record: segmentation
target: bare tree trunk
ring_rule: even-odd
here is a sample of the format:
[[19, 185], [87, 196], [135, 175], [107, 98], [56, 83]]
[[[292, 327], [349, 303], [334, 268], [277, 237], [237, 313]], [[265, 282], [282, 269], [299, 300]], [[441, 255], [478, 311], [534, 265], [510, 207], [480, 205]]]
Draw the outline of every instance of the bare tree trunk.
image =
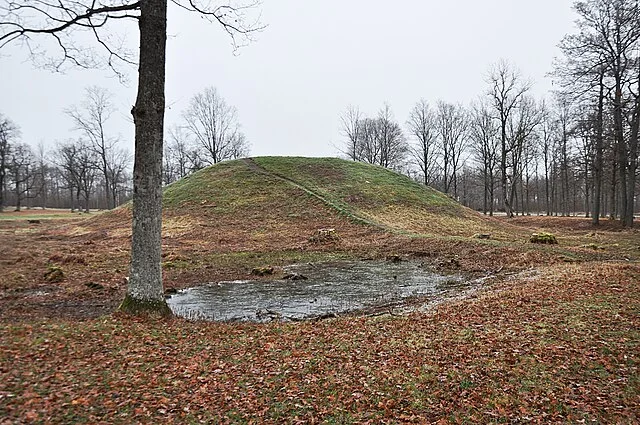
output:
[[518, 216], [518, 203], [517, 188], [516, 173], [514, 169], [514, 173], [513, 177], [514, 179], [511, 185], [510, 191], [509, 202], [512, 209], [512, 215]]
[[615, 92], [613, 105], [614, 125], [614, 129], [616, 144], [617, 162], [617, 166], [619, 174], [619, 195], [618, 200], [620, 204], [619, 212], [621, 220], [624, 224], [626, 220], [627, 204], [626, 200], [627, 186], [626, 170], [627, 156], [626, 145], [624, 139], [622, 95], [622, 88], [619, 82], [620, 76], [616, 80]]
[[595, 152], [593, 168], [594, 190], [593, 198], [592, 221], [592, 225], [598, 225], [601, 212], [602, 186], [603, 182], [603, 122], [604, 98], [604, 72], [601, 70], [599, 77], [599, 92], [596, 122], [595, 147]]
[[526, 199], [525, 206], [525, 211], [527, 215], [531, 215], [530, 200], [530, 179], [529, 172], [527, 169], [526, 174], [526, 179], [525, 190], [526, 196], [525, 201]]
[[138, 91], [136, 104], [132, 111], [136, 129], [134, 175], [132, 241], [130, 280], [126, 297], [120, 307], [123, 311], [135, 314], [146, 311], [163, 315], [172, 315], [166, 303], [163, 292], [161, 263], [162, 179], [163, 130], [165, 102], [164, 94], [165, 80], [166, 31], [167, 0], [146, 0], [141, 3], [140, 26], [140, 57]]
[[628, 164], [627, 177], [626, 212], [625, 210], [623, 225], [627, 227], [633, 227], [635, 200], [636, 178], [636, 174], [638, 167], [638, 140], [640, 128], [640, 76], [639, 74], [638, 87], [638, 93], [635, 102], [635, 106], [632, 117], [631, 130], [629, 140], [629, 147]]
[[483, 214], [487, 215], [488, 207], [488, 177], [487, 166], [486, 161], [485, 161], [483, 169], [484, 190], [483, 191], [484, 198], [483, 199]]
[[506, 136], [506, 131], [503, 125], [501, 139], [501, 183], [503, 198], [503, 202], [505, 210], [507, 217], [513, 217], [513, 214], [509, 198], [509, 194], [507, 182], [507, 159]]
[[494, 215], [494, 202], [495, 182], [494, 175], [492, 171], [490, 171], [489, 195], [490, 197], [489, 201], [489, 206], [490, 210], [489, 211], [489, 215], [492, 216]]
[[82, 206], [80, 196], [81, 190], [79, 186], [78, 187], [76, 191], [76, 201], [77, 209], [79, 213], [82, 213]]
[[585, 172], [584, 183], [585, 197], [584, 204], [585, 218], [590, 218], [590, 194], [591, 184], [590, 186], [588, 171], [589, 173], [589, 166], [587, 161], [585, 161], [584, 174]]
[[73, 187], [70, 187], [69, 190], [70, 194], [71, 210], [72, 213], [75, 212], [74, 194], [74, 192]]
[[612, 162], [611, 176], [609, 198], [610, 196], [609, 205], [609, 217], [611, 220], [615, 220], [617, 212], [616, 209], [616, 201], [617, 181], [616, 176], [617, 172], [617, 168], [615, 158]]
[[491, 174], [491, 181], [489, 184], [489, 215], [493, 217], [493, 214], [495, 210], [494, 204], [493, 202], [495, 198], [495, 189], [496, 187], [494, 179], [493, 173], [489, 173]]
[[635, 124], [636, 127], [633, 131], [629, 141], [629, 163], [627, 173], [626, 212], [625, 210], [623, 225], [627, 227], [633, 227], [635, 203], [636, 173], [638, 166], [638, 131], [637, 124]]
[[551, 215], [550, 190], [549, 173], [549, 158], [548, 148], [545, 148], [544, 156], [545, 166], [545, 201], [546, 215], [549, 216]]
[[5, 159], [1, 152], [0, 154], [1, 155], [0, 160], [0, 212], [4, 211], [4, 205], [6, 197], [6, 182], [5, 178], [6, 174]]
[[20, 191], [20, 183], [19, 178], [20, 177], [16, 176], [15, 188], [16, 202], [15, 211], [20, 213], [21, 209], [21, 199], [22, 197]]

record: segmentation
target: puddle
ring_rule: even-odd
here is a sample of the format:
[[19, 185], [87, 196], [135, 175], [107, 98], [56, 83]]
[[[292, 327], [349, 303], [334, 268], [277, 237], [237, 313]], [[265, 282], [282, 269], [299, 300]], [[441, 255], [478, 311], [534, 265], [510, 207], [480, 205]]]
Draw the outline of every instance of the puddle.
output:
[[266, 322], [272, 320], [302, 320], [333, 314], [364, 310], [387, 305], [401, 305], [409, 299], [422, 296], [426, 301], [457, 295], [472, 285], [459, 276], [443, 276], [426, 269], [417, 262], [407, 262], [357, 261], [291, 265], [285, 268], [285, 273], [305, 276], [307, 280], [233, 281], [225, 281], [182, 290], [166, 300], [175, 315], [191, 319], [223, 321], [243, 321]]

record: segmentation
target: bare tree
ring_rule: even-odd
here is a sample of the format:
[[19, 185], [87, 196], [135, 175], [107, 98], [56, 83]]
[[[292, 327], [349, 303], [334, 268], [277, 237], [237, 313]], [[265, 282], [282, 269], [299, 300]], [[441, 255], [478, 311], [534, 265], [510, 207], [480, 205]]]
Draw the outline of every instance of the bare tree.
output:
[[442, 155], [443, 175], [443, 188], [445, 193], [450, 193], [453, 188], [453, 195], [457, 197], [457, 173], [461, 169], [462, 163], [461, 159], [465, 151], [467, 143], [468, 116], [466, 111], [461, 105], [448, 103], [440, 100], [437, 107], [437, 122], [436, 126]]
[[435, 177], [438, 156], [437, 143], [436, 117], [426, 100], [420, 99], [412, 109], [407, 123], [410, 133], [415, 139], [415, 145], [411, 147], [411, 152], [423, 175], [425, 185], [430, 185]]
[[89, 213], [90, 207], [90, 199], [93, 192], [96, 173], [96, 154], [85, 141], [79, 139], [77, 140], [72, 140], [62, 143], [58, 143], [54, 152], [54, 161], [61, 170], [71, 197], [71, 211], [74, 212], [76, 204], [80, 211], [84, 202], [84, 211]]
[[[564, 87], [567, 92], [588, 93], [593, 98], [597, 93], [597, 100], [590, 102], [596, 105], [595, 146], [594, 167], [595, 192], [600, 193], [603, 175], [603, 128], [605, 109], [608, 105], [612, 116], [615, 157], [615, 162], [612, 166], [619, 175], [611, 180], [612, 186], [610, 196], [613, 202], [617, 195], [619, 205], [609, 207], [613, 211], [618, 207], [623, 225], [632, 227], [635, 196], [635, 185], [638, 150], [634, 135], [634, 85], [638, 78], [638, 64], [640, 60], [640, 9], [636, 0], [586, 0], [576, 2], [574, 8], [578, 15], [577, 25], [578, 33], [565, 36], [561, 44], [565, 57], [559, 68], [559, 74], [564, 78]], [[594, 196], [593, 224], [597, 224], [599, 219], [600, 196]]]
[[102, 175], [106, 201], [105, 206], [109, 210], [117, 205], [112, 194], [111, 170], [112, 166], [108, 161], [116, 155], [113, 151], [116, 149], [117, 139], [108, 135], [106, 129], [107, 122], [116, 111], [111, 100], [112, 95], [104, 88], [93, 86], [85, 89], [85, 98], [80, 107], [73, 106], [64, 111], [74, 121], [74, 129], [80, 131], [90, 143], [89, 148], [93, 150], [97, 159], [97, 167]]
[[393, 114], [389, 105], [385, 104], [379, 112], [377, 120], [377, 127], [378, 142], [380, 149], [380, 160], [378, 165], [387, 168], [399, 169], [402, 166], [408, 151], [408, 147], [405, 137], [399, 124], [394, 119]]
[[[532, 151], [531, 147], [534, 143], [537, 128], [541, 121], [540, 110], [532, 97], [525, 95], [520, 98], [517, 106], [510, 118], [508, 124], [507, 150], [509, 153], [506, 166], [508, 178], [508, 199], [513, 211], [517, 210], [515, 202], [519, 194], [521, 201], [524, 197], [523, 177], [525, 174], [525, 168], [529, 167], [530, 154]], [[524, 202], [521, 202], [521, 207], [520, 211], [524, 212]]]
[[34, 195], [30, 192], [35, 188], [36, 180], [35, 170], [36, 166], [36, 161], [32, 151], [29, 145], [22, 143], [16, 143], [12, 148], [10, 156], [9, 169], [9, 177], [13, 185], [13, 191], [15, 202], [15, 211], [20, 211], [22, 207], [22, 201]]
[[604, 165], [604, 102], [605, 96], [604, 73], [604, 67], [598, 67], [598, 95], [596, 105], [596, 114], [594, 126], [594, 136], [595, 142], [594, 150], [595, 150], [593, 162], [594, 188], [592, 216], [592, 224], [598, 225], [601, 212], [601, 197], [603, 181]]
[[60, 174], [64, 182], [63, 188], [69, 191], [71, 213], [74, 212], [76, 208], [76, 189], [78, 186], [77, 181], [78, 181], [76, 164], [77, 158], [77, 151], [73, 141], [65, 143], [57, 143], [53, 153], [53, 161], [60, 172]]
[[38, 186], [38, 192], [41, 198], [41, 207], [43, 210], [46, 209], [48, 190], [47, 185], [48, 179], [48, 175], [50, 172], [50, 168], [47, 163], [46, 156], [47, 158], [47, 151], [45, 147], [43, 142], [39, 142], [36, 147], [36, 165], [37, 163], [36, 180], [37, 178], [36, 186]]
[[185, 177], [191, 173], [204, 167], [205, 163], [201, 160], [201, 156], [198, 150], [189, 139], [189, 135], [185, 133], [183, 127], [174, 125], [169, 130], [168, 138], [165, 144], [165, 160], [163, 169], [165, 184], [169, 184], [180, 179]]
[[584, 184], [581, 189], [584, 195], [584, 209], [586, 218], [590, 217], [592, 209], [593, 198], [592, 196], [594, 182], [593, 179], [594, 148], [594, 123], [593, 112], [591, 108], [586, 111], [577, 111], [575, 115], [582, 115], [582, 119], [577, 119], [574, 129], [574, 133], [579, 141], [577, 145], [576, 168], [578, 169]]
[[[385, 104], [376, 118], [364, 117], [355, 112], [351, 113], [351, 125], [357, 125], [357, 129], [350, 128], [352, 137], [357, 137], [354, 143], [349, 137], [347, 152], [352, 159], [398, 170], [402, 168], [409, 149], [401, 127], [395, 120], [389, 104]], [[343, 119], [343, 132], [345, 123]]]
[[164, 145], [163, 166], [163, 176], [164, 184], [168, 185], [186, 176], [188, 172], [187, 146], [179, 126], [175, 126], [169, 129], [169, 135]]
[[483, 178], [484, 193], [483, 202], [483, 212], [493, 216], [494, 210], [495, 188], [495, 178], [499, 140], [498, 135], [498, 128], [495, 121], [492, 116], [488, 106], [481, 102], [473, 106], [471, 112], [471, 118], [469, 134], [471, 141], [471, 147], [477, 161], [480, 165]]
[[[0, 6], [0, 48], [14, 41], [24, 41], [29, 48], [35, 36], [47, 36], [58, 49], [58, 57], [48, 63], [57, 70], [69, 63], [83, 67], [106, 65], [116, 70], [118, 63], [132, 63], [132, 57], [108, 31], [109, 23], [131, 19], [137, 21], [140, 33], [138, 77], [138, 95], [132, 113], [135, 126], [135, 156], [133, 182], [134, 186], [131, 265], [128, 291], [120, 309], [132, 313], [151, 311], [162, 314], [171, 314], [164, 298], [161, 267], [162, 148], [164, 133], [166, 40], [167, 36], [167, 0], [110, 0], [100, 3], [88, 0], [79, 0], [72, 2], [33, 2], [29, 0], [13, 0]], [[199, 0], [172, 0], [172, 5], [199, 14], [210, 21], [219, 23], [235, 42], [245, 40], [260, 27], [248, 15], [255, 3], [228, 2], [219, 5]], [[100, 62], [94, 50], [78, 44], [83, 38], [74, 36], [79, 30], [91, 34], [104, 54]]]
[[514, 111], [518, 106], [519, 99], [530, 89], [530, 84], [522, 81], [520, 74], [513, 66], [504, 61], [500, 61], [493, 67], [488, 77], [489, 88], [488, 95], [491, 100], [496, 119], [498, 120], [500, 132], [500, 156], [501, 186], [502, 190], [504, 207], [508, 217], [513, 217], [512, 205], [509, 200], [507, 165], [508, 156], [510, 152], [508, 145], [507, 132], [509, 121]]
[[113, 205], [114, 207], [120, 204], [120, 195], [127, 184], [130, 178], [128, 171], [131, 163], [132, 157], [129, 151], [125, 149], [112, 149], [109, 153], [108, 158], [106, 162], [107, 166], [107, 173], [109, 184], [109, 195], [113, 201]]
[[250, 144], [243, 132], [236, 132], [231, 139], [229, 150], [229, 159], [236, 159], [243, 158], [249, 156], [250, 152]]
[[561, 190], [561, 211], [563, 216], [568, 216], [570, 213], [570, 199], [569, 195], [570, 189], [570, 180], [569, 176], [571, 167], [570, 162], [570, 149], [569, 138], [572, 131], [573, 119], [573, 112], [570, 105], [565, 98], [557, 98], [556, 119], [558, 124], [559, 136], [560, 162], [559, 166]]
[[[592, 132], [594, 154], [591, 164], [585, 164], [590, 167], [593, 178], [593, 192], [591, 214], [593, 224], [598, 226], [602, 209], [601, 204], [604, 174], [604, 127], [605, 101], [611, 88], [607, 86], [607, 57], [600, 49], [593, 49], [594, 41], [597, 46], [596, 37], [588, 31], [589, 25], [581, 26], [582, 30], [575, 34], [569, 34], [564, 37], [559, 46], [564, 55], [554, 63], [556, 82], [560, 87], [565, 97], [571, 97], [574, 102], [580, 102], [586, 104], [585, 111], [594, 110]], [[547, 198], [547, 214], [550, 214], [549, 203]]]
[[640, 56], [636, 64], [636, 90], [632, 92], [633, 96], [632, 109], [630, 116], [629, 154], [628, 170], [627, 203], [627, 209], [625, 213], [626, 221], [625, 225], [630, 226], [633, 224], [634, 214], [636, 187], [638, 179], [639, 162], [638, 155], [639, 157], [640, 117]]
[[205, 160], [210, 164], [215, 164], [221, 161], [234, 158], [241, 152], [247, 151], [247, 144], [244, 135], [240, 136], [240, 132], [236, 108], [227, 104], [214, 87], [208, 87], [201, 93], [196, 94], [191, 100], [189, 106], [182, 114], [186, 124], [185, 128], [195, 140], [205, 155]]
[[20, 133], [19, 127], [8, 118], [0, 114], [0, 212], [3, 210], [5, 201], [5, 195], [7, 191], [7, 170], [9, 166], [12, 144], [16, 143]]
[[361, 137], [360, 131], [362, 130], [361, 122], [363, 118], [359, 108], [353, 106], [349, 106], [344, 114], [340, 117], [342, 125], [343, 134], [347, 137], [347, 148], [345, 153], [354, 161], [358, 161], [358, 147]]
[[378, 140], [378, 128], [375, 118], [365, 117], [359, 121], [360, 128], [358, 131], [358, 135], [359, 139], [356, 146], [356, 150], [354, 156], [356, 160], [373, 164], [378, 164], [380, 155]]

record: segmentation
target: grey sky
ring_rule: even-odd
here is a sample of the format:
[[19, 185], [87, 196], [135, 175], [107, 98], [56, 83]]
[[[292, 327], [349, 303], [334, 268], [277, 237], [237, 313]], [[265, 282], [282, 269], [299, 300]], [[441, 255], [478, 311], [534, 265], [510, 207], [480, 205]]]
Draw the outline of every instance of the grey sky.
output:
[[[256, 35], [256, 41], [234, 55], [228, 38], [220, 28], [193, 15], [170, 9], [167, 67], [167, 125], [178, 123], [190, 97], [208, 86], [215, 86], [227, 102], [237, 107], [242, 127], [252, 145], [252, 155], [335, 156], [341, 140], [339, 116], [349, 104], [358, 106], [365, 114], [375, 114], [385, 101], [390, 104], [397, 119], [403, 126], [412, 106], [422, 97], [433, 103], [439, 99], [467, 104], [486, 89], [484, 78], [490, 65], [501, 58], [509, 60], [534, 82], [534, 93], [540, 97], [551, 87], [550, 79], [545, 78], [558, 51], [556, 46], [564, 34], [574, 31], [572, 0], [422, 0], [370, 1], [362, 0], [263, 0], [262, 20], [269, 28]], [[34, 68], [23, 51], [15, 47], [0, 53], [0, 111], [21, 126], [24, 141], [34, 145], [42, 140], [49, 147], [55, 141], [73, 137], [71, 120], [63, 114], [63, 109], [82, 100], [84, 88], [90, 85], [106, 87], [114, 93], [118, 111], [109, 130], [121, 134], [123, 145], [133, 149], [133, 126], [129, 120], [129, 112], [135, 100], [136, 68], [127, 68], [131, 82], [125, 87], [108, 71], [73, 70], [61, 75]], [[137, 43], [137, 29], [132, 21], [126, 31], [135, 47]]]

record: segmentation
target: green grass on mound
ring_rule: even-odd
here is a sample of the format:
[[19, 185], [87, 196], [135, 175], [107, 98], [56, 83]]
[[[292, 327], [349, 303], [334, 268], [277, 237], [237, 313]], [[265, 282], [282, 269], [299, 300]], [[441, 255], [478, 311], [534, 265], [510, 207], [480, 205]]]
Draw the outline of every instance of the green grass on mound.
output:
[[[335, 227], [336, 221], [342, 219], [358, 224], [370, 225], [389, 231], [412, 235], [470, 237], [477, 233], [491, 233], [492, 239], [511, 240], [521, 230], [480, 214], [463, 206], [447, 195], [412, 180], [408, 177], [378, 166], [334, 158], [274, 157], [258, 157], [249, 159], [226, 161], [201, 170], [166, 187], [163, 196], [164, 212], [170, 216], [178, 215], [189, 220], [225, 223], [243, 223], [243, 227], [260, 226], [268, 222], [284, 227], [295, 227], [294, 221], [333, 217], [327, 224]], [[129, 212], [129, 204], [119, 211]], [[110, 215], [124, 217], [119, 212]]]
[[257, 164], [271, 172], [293, 180], [302, 185], [320, 193], [333, 200], [339, 200], [356, 208], [373, 210], [390, 205], [419, 206], [445, 214], [458, 215], [462, 213], [463, 207], [447, 196], [431, 188], [417, 183], [406, 176], [378, 166], [335, 158], [271, 157], [260, 157], [253, 159]]
[[378, 166], [334, 158], [269, 157], [254, 158], [255, 163], [272, 173], [293, 181], [310, 190], [321, 197], [327, 202], [337, 206], [352, 215], [397, 231], [436, 236], [443, 235], [470, 236], [475, 233], [482, 232], [508, 235], [496, 223], [463, 206], [448, 196], [430, 187], [425, 186], [412, 180], [408, 177]]

